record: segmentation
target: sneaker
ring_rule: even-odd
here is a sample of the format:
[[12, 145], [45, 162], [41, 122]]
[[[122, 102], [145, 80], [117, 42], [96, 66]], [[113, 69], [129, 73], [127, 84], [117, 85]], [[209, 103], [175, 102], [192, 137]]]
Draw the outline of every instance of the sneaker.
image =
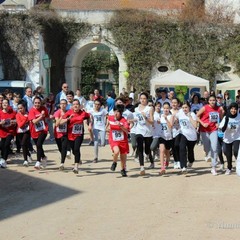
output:
[[31, 156], [27, 156], [27, 161], [28, 163], [32, 163], [33, 160]]
[[223, 171], [224, 171], [224, 164], [221, 164], [220, 166], [220, 170]]
[[94, 158], [93, 163], [97, 163], [98, 162], [98, 158]]
[[159, 159], [158, 155], [155, 155], [154, 157], [154, 161], [158, 161]]
[[124, 169], [122, 169], [121, 172], [122, 177], [127, 177], [126, 170]]
[[216, 168], [212, 168], [211, 171], [212, 175], [214, 176], [218, 175], [217, 174]]
[[187, 174], [187, 168], [183, 167], [182, 170], [182, 174]]
[[144, 155], [144, 162], [148, 162], [149, 160], [149, 155], [145, 154]]
[[145, 170], [143, 169], [144, 170], [140, 170], [140, 175], [143, 175], [141, 176], [145, 175]]
[[117, 162], [113, 162], [111, 168], [110, 167], [111, 171], [115, 171], [117, 164]]
[[74, 167], [72, 171], [73, 171], [74, 174], [78, 174], [78, 169]]
[[32, 151], [28, 151], [32, 154], [35, 154], [36, 152], [36, 150], [34, 148]]
[[154, 167], [154, 163], [151, 163], [148, 168], [149, 169], [154, 169], [155, 165]]
[[47, 157], [46, 156], [41, 159], [43, 169], [44, 167], [44, 170], [47, 166]]
[[207, 162], [211, 162], [212, 158], [211, 160], [211, 157], [207, 157], [209, 156], [205, 157], [205, 161]]
[[28, 167], [29, 165], [28, 166], [28, 161], [24, 161], [23, 164], [23, 166]]
[[159, 173], [161, 175], [167, 174], [166, 173], [166, 169], [164, 168], [162, 168]]
[[41, 164], [39, 161], [37, 161], [34, 167], [35, 169], [40, 170]]
[[66, 155], [67, 159], [71, 159], [71, 152], [69, 151], [68, 150]]
[[190, 163], [188, 163], [188, 168], [192, 168], [193, 163], [188, 162]]
[[164, 161], [164, 165], [166, 169], [169, 165], [169, 161]]
[[61, 171], [65, 170], [64, 169], [64, 164], [60, 164], [59, 169]]
[[174, 161], [174, 169], [178, 169], [179, 168], [178, 163], [179, 162]]
[[2, 158], [0, 160], [0, 167], [3, 168], [7, 168], [7, 164], [5, 160]]
[[231, 174], [231, 170], [227, 169], [225, 173], [225, 175], [230, 175]]

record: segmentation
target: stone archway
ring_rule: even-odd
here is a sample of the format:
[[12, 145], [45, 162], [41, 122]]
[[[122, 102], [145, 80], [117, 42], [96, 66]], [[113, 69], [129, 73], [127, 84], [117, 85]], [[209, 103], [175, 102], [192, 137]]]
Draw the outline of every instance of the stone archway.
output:
[[102, 30], [100, 25], [94, 25], [92, 29], [92, 34], [85, 38], [80, 40], [74, 44], [68, 53], [66, 60], [65, 67], [65, 77], [66, 81], [71, 89], [75, 91], [79, 86], [81, 82], [81, 68], [82, 62], [85, 57], [89, 51], [93, 48], [98, 46], [99, 44], [103, 44], [111, 48], [117, 57], [119, 64], [119, 94], [123, 88], [127, 89], [127, 79], [125, 78], [123, 73], [127, 70], [127, 66], [125, 61], [123, 52], [112, 43], [109, 37], [108, 38], [105, 36], [109, 36], [109, 32]]

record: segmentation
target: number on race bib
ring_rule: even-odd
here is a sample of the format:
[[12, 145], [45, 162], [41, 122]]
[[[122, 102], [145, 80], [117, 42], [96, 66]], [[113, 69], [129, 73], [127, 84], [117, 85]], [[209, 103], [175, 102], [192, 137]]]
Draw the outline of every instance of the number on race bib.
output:
[[218, 122], [219, 114], [216, 112], [210, 112], [209, 115], [210, 122]]
[[73, 134], [82, 134], [82, 129], [83, 125], [81, 124], [74, 124], [72, 131]]
[[167, 125], [166, 124], [162, 124], [162, 131], [167, 131]]
[[233, 124], [230, 124], [230, 129], [232, 130], [236, 130], [237, 129], [237, 125]]
[[62, 133], [66, 133], [67, 131], [67, 124], [65, 123], [66, 124], [59, 125], [56, 130], [58, 132]]
[[44, 121], [40, 121], [37, 123], [35, 123], [35, 128], [36, 132], [37, 132], [41, 131], [45, 129], [45, 126]]
[[114, 141], [120, 141], [124, 140], [124, 136], [123, 131], [112, 131], [112, 136]]
[[28, 131], [29, 129], [29, 125], [27, 124], [21, 128], [18, 128], [18, 133], [24, 133]]

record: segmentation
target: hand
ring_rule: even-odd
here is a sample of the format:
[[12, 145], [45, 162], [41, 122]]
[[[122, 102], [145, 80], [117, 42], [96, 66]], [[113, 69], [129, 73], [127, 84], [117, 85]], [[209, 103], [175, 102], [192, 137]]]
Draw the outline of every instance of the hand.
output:
[[202, 126], [206, 128], [209, 126], [209, 123], [203, 123]]
[[45, 111], [42, 111], [41, 114], [42, 117], [45, 117]]

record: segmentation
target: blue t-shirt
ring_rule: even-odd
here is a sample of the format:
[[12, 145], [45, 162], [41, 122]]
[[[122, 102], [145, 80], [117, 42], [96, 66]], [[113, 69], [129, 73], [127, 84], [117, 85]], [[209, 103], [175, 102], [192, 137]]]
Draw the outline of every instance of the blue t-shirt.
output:
[[106, 103], [107, 101], [108, 111], [109, 112], [113, 109], [115, 104], [115, 100], [114, 99], [110, 97], [111, 98], [107, 98]]

